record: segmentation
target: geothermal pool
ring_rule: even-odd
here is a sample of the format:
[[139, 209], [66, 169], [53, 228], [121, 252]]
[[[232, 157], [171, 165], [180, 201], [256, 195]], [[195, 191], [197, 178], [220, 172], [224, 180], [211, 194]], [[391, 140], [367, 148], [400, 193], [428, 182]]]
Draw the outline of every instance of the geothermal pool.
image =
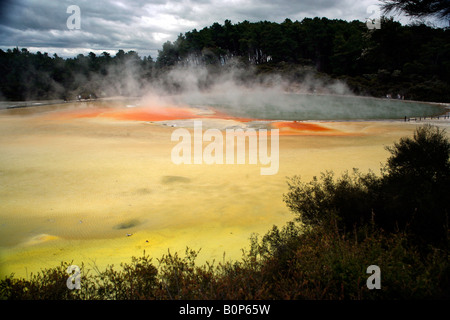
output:
[[397, 119], [413, 117], [427, 117], [442, 114], [442, 106], [417, 102], [394, 99], [380, 99], [357, 96], [350, 96], [307, 94], [285, 93], [281, 94], [277, 91], [265, 90], [248, 92], [238, 91], [231, 94], [227, 92], [185, 96], [179, 101], [194, 105], [207, 105], [224, 112], [235, 116], [261, 119], [302, 120], [366, 120]]
[[[237, 113], [224, 103], [213, 107], [191, 97], [191, 101], [180, 106], [151, 101], [108, 101], [84, 102], [27, 108], [0, 110], [0, 277], [12, 273], [24, 277], [31, 272], [59, 265], [61, 261], [104, 267], [109, 264], [119, 265], [144, 252], [154, 257], [154, 261], [167, 251], [184, 253], [185, 248], [201, 249], [199, 263], [206, 260], [239, 259], [252, 233], [265, 234], [274, 224], [280, 226], [294, 218], [282, 201], [282, 194], [287, 192], [286, 177], [300, 174], [306, 181], [326, 170], [333, 170], [338, 174], [356, 167], [365, 172], [370, 169], [377, 172], [388, 155], [384, 147], [411, 133], [419, 123], [399, 120], [383, 121], [322, 121], [292, 122], [297, 117], [271, 116], [266, 113]], [[279, 146], [279, 170], [276, 175], [260, 175], [260, 165], [245, 164], [241, 165], [176, 165], [171, 160], [171, 151], [176, 143], [170, 140], [174, 128], [192, 126], [192, 118], [201, 120], [205, 128], [276, 128], [280, 129]], [[410, 112], [405, 101], [398, 116], [424, 116]], [[421, 105], [428, 115], [438, 113], [438, 108], [430, 105]], [[435, 120], [439, 125], [448, 126], [445, 120]]]

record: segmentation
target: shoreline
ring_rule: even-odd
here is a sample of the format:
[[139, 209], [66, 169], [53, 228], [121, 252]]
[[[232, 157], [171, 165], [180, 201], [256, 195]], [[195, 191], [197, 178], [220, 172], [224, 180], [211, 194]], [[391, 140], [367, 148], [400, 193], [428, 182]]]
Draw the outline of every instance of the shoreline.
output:
[[[146, 96], [139, 97], [113, 96], [92, 99], [70, 100], [65, 101], [61, 99], [47, 100], [8, 101], [0, 101], [0, 110], [8, 110], [56, 105], [65, 105], [81, 103], [94, 103], [97, 101], [142, 101]], [[410, 103], [438, 106], [443, 108], [442, 113], [424, 117], [426, 118], [430, 117], [433, 118], [446, 115], [450, 116], [450, 102], [416, 101], [418, 100], [407, 100], [391, 98], [384, 98], [367, 96], [363, 96], [343, 94], [342, 95], [336, 94], [297, 93], [295, 92], [283, 92], [283, 94], [290, 94], [302, 96], [311, 96], [336, 97], [373, 100], [382, 101], [388, 101]], [[366, 121], [401, 120], [404, 118], [369, 118], [355, 119], [351, 118], [345, 119], [313, 119], [294, 120], [297, 121]], [[205, 106], [198, 106], [185, 104], [191, 108], [198, 109], [200, 112], [205, 110]], [[262, 121], [291, 121], [284, 119], [258, 119]], [[173, 95], [168, 95], [166, 96], [170, 97]]]

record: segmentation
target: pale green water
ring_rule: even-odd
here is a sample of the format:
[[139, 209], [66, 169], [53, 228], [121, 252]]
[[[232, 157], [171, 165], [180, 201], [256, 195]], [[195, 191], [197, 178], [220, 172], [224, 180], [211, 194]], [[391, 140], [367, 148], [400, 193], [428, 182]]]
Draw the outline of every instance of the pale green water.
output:
[[195, 105], [207, 105], [234, 116], [251, 118], [277, 120], [372, 120], [401, 119], [405, 117], [427, 117], [434, 116], [444, 113], [445, 109], [438, 105], [392, 99], [381, 99], [351, 96], [312, 95], [300, 94], [284, 94], [268, 92], [247, 92], [243, 94], [230, 94], [226, 93], [184, 97], [180, 100]]

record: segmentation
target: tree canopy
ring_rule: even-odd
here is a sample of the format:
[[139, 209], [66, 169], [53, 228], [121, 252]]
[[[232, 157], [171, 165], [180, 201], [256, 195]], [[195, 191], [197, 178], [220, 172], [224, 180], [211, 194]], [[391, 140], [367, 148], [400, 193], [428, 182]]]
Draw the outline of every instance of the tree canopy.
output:
[[399, 11], [404, 13], [409, 16], [418, 17], [431, 16], [435, 16], [441, 19], [450, 19], [450, 1], [446, 0], [381, 0], [383, 3], [382, 8], [385, 14], [395, 11]]

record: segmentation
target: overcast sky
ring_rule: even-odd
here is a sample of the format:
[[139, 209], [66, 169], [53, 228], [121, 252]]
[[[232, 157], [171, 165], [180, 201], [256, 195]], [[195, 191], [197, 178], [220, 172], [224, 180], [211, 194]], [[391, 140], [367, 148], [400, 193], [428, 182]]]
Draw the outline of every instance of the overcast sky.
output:
[[[290, 0], [195, 0], [64, 0], [9, 0], [0, 2], [0, 48], [4, 50], [12, 47], [27, 48], [33, 52], [39, 51], [57, 54], [64, 57], [70, 57], [80, 53], [86, 54], [91, 51], [97, 54], [106, 51], [114, 55], [119, 49], [137, 51], [141, 57], [151, 55], [154, 60], [157, 56], [157, 52], [167, 40], [174, 41], [180, 33], [189, 31], [195, 28], [199, 30], [216, 22], [223, 24], [227, 18], [234, 24], [246, 20], [252, 22], [264, 20], [281, 22], [288, 18], [301, 21], [304, 17], [326, 17], [330, 19], [357, 20], [363, 21], [371, 15], [366, 9], [371, 5], [380, 5], [378, 0], [304, 0], [300, 1]], [[67, 8], [72, 5], [80, 7], [80, 29], [69, 29], [66, 22], [73, 12], [67, 13]]]

